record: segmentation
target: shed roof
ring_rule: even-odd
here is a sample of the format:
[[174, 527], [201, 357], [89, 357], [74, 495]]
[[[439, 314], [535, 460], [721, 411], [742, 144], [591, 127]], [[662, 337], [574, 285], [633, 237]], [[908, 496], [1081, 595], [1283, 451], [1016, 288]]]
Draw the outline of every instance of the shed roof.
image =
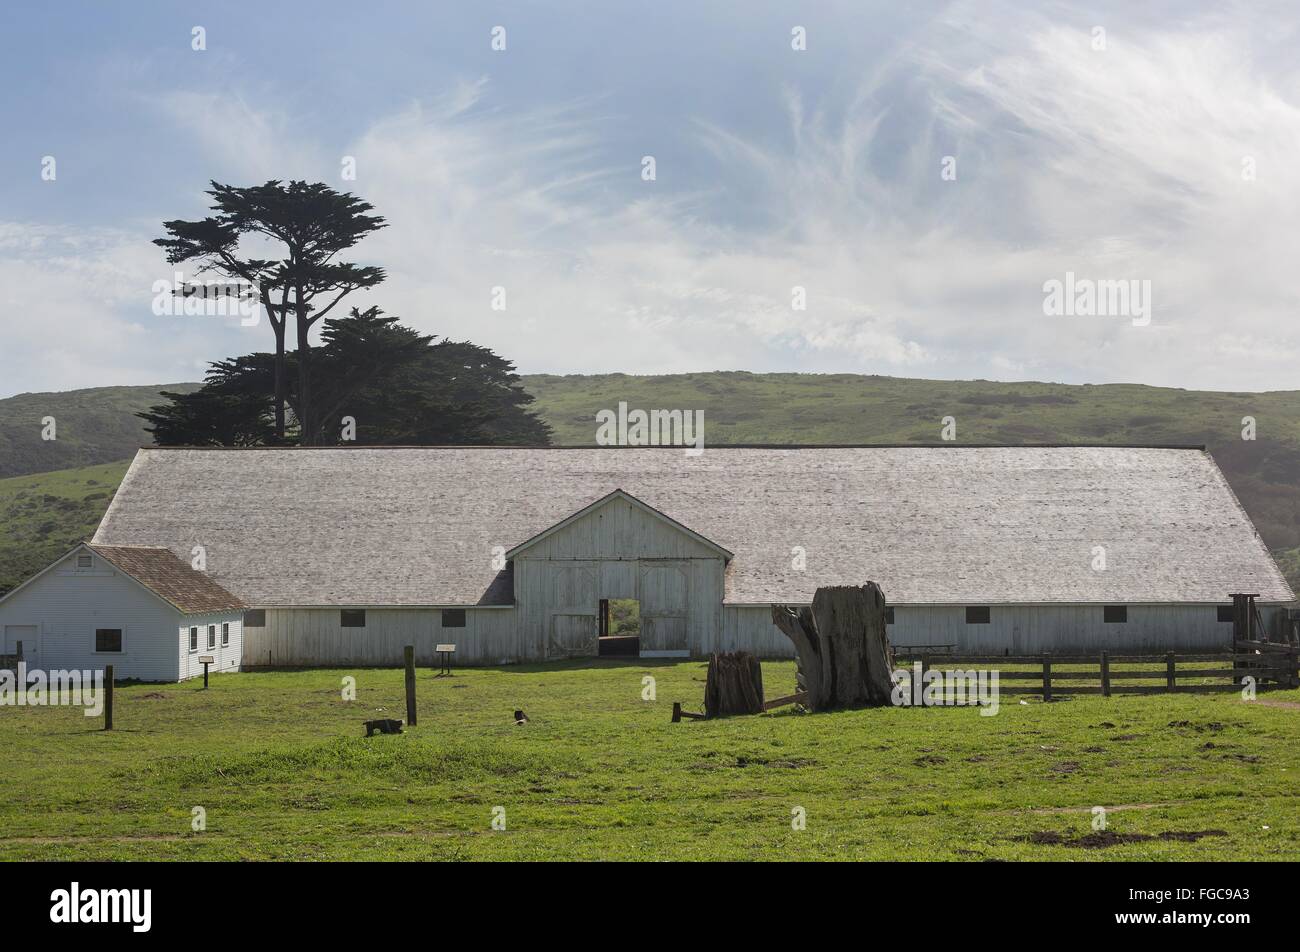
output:
[[[209, 575], [254, 606], [386, 606], [502, 604], [509, 601], [508, 575], [492, 567], [493, 547], [514, 548], [619, 488], [734, 555], [726, 569], [726, 600], [732, 603], [807, 602], [819, 585], [879, 582], [893, 604], [1106, 603], [1222, 602], [1233, 591], [1259, 592], [1262, 601], [1291, 601], [1292, 593], [1213, 460], [1200, 449], [1157, 447], [710, 447], [698, 457], [670, 448], [499, 448], [141, 449], [93, 539], [101, 545], [161, 545], [184, 557], [196, 543], [206, 546]], [[794, 547], [806, 552], [806, 569], [795, 569]], [[1095, 569], [1097, 546], [1105, 550], [1105, 570]]]
[[247, 607], [243, 602], [203, 573], [196, 570], [180, 559], [169, 549], [155, 546], [109, 545], [91, 543], [86, 546], [155, 594], [186, 614], [242, 610]]

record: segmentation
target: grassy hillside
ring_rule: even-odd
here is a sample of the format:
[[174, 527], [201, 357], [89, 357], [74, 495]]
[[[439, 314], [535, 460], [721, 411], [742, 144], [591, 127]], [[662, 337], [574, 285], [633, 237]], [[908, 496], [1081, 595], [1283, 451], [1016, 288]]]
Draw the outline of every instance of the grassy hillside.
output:
[[[74, 707], [13, 707], [0, 720], [0, 861], [215, 860], [1054, 860], [1058, 861], [1295, 860], [1300, 857], [1295, 711], [1269, 705], [1300, 693], [1279, 690], [1246, 704], [1235, 695], [1077, 696], [1069, 703], [1006, 703], [988, 718], [968, 707], [882, 708], [804, 715], [787, 708], [764, 715], [670, 724], [673, 700], [700, 709], [705, 664], [632, 660], [457, 669], [454, 679], [418, 672], [419, 726], [393, 736], [361, 737], [362, 720], [401, 714], [404, 678], [400, 669], [352, 669], [215, 675], [211, 683], [119, 686], [111, 735]], [[768, 661], [762, 674], [771, 697], [794, 689], [794, 663]], [[1093, 833], [1092, 807], [1108, 807], [1106, 836]], [[346, 702], [338, 688], [343, 675], [356, 677], [357, 699]], [[641, 700], [644, 675], [655, 677], [657, 701]], [[206, 829], [192, 830], [191, 808], [206, 807]], [[792, 829], [792, 811], [802, 807], [807, 828]], [[517, 728], [510, 712], [525, 709], [530, 723]], [[504, 808], [505, 830], [490, 826], [497, 808]]]
[[[152, 443], [151, 436], [143, 430], [144, 422], [132, 414], [165, 401], [158, 395], [161, 390], [188, 392], [199, 387], [194, 383], [133, 387], [107, 387], [55, 393], [28, 393], [0, 400], [0, 478], [91, 465], [129, 458], [139, 446]], [[42, 419], [53, 416], [56, 423], [56, 439], [47, 441], [42, 438]]]
[[48, 473], [0, 479], [0, 595], [47, 565], [77, 542], [92, 535], [128, 466], [127, 460], [113, 463]]
[[[626, 402], [630, 408], [703, 410], [706, 444], [932, 442], [939, 439], [942, 417], [955, 417], [958, 442], [1206, 443], [1294, 586], [1300, 583], [1300, 390], [1257, 394], [1208, 392], [1129, 385], [1082, 386], [978, 381], [934, 381], [855, 375], [767, 374], [716, 372], [665, 376], [598, 375], [594, 376], [527, 375], [524, 380], [542, 417], [554, 428], [558, 444], [589, 444], [594, 441], [596, 412]], [[0, 401], [0, 474], [55, 469], [67, 465], [59, 454], [76, 454], [76, 465], [124, 459], [148, 439], [131, 413], [156, 401], [158, 389], [190, 389], [195, 383], [155, 387], [115, 388], [18, 397]], [[17, 540], [0, 508], [0, 590], [14, 581], [13, 566], [35, 562], [29, 544]], [[49, 537], [68, 538], [68, 510], [46, 512], [28, 496], [22, 525], [56, 523]], [[59, 420], [59, 441], [41, 443], [39, 419], [49, 413]], [[1242, 440], [1242, 418], [1255, 417], [1256, 440]], [[88, 501], [80, 517], [93, 527], [92, 504], [107, 505], [103, 498]], [[35, 485], [27, 486], [37, 497], [61, 493]], [[55, 484], [78, 479], [75, 473], [50, 475]], [[22, 451], [17, 459], [7, 449], [16, 444]]]

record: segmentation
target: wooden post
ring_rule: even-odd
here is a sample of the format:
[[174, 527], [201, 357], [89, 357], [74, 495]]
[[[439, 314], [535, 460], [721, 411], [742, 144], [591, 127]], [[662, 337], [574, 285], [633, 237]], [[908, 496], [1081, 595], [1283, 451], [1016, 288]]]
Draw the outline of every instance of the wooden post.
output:
[[674, 723], [680, 723], [682, 714], [681, 703], [679, 702], [674, 702], [673, 704], [671, 722]]
[[113, 730], [113, 700], [114, 666], [110, 664], [105, 667], [103, 688], [105, 692], [104, 703], [104, 715], [105, 719], [104, 730]]
[[405, 659], [405, 681], [407, 722], [407, 726], [416, 726], [417, 720], [415, 689], [414, 646], [408, 645], [404, 649]]
[[923, 652], [920, 657], [919, 685], [914, 688], [914, 696], [919, 706], [925, 706], [925, 675], [929, 667], [929, 660], [928, 653]]
[[1109, 665], [1108, 652], [1104, 650], [1101, 653], [1101, 658], [1100, 667], [1103, 696], [1107, 697], [1111, 696], [1110, 674]]
[[1051, 669], [1050, 654], [1044, 653], [1042, 664], [1042, 673], [1043, 701], [1052, 701]]
[[1173, 651], [1166, 653], [1166, 672], [1167, 690], [1173, 691], [1175, 687], [1176, 676], [1175, 661], [1175, 655]]

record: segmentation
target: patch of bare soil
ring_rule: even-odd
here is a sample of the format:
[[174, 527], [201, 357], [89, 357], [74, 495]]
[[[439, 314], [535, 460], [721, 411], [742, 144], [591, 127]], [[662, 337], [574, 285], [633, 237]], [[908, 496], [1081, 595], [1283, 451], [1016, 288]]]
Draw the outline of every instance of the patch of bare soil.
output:
[[167, 699], [167, 695], [161, 692], [149, 692], [139, 696], [139, 699], [147, 699], [151, 700], [158, 699]]
[[1266, 706], [1284, 709], [1296, 710], [1300, 710], [1300, 702], [1286, 701], [1270, 699], [1257, 699], [1254, 703]]
[[1198, 831], [1168, 831], [1157, 834], [1133, 833], [1119, 833], [1111, 831], [1096, 831], [1077, 837], [1055, 832], [1046, 831], [1029, 834], [1025, 839], [1036, 844], [1045, 845], [1058, 845], [1086, 849], [1101, 849], [1117, 845], [1155, 840], [1186, 842], [1195, 842], [1202, 838], [1212, 836], [1228, 836], [1226, 831], [1214, 829]]

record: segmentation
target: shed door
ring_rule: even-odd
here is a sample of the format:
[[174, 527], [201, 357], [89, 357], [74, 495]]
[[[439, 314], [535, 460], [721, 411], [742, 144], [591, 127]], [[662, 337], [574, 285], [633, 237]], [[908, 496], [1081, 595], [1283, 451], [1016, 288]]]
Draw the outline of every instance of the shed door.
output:
[[596, 615], [588, 614], [571, 614], [558, 612], [551, 615], [550, 629], [547, 648], [547, 659], [553, 659], [580, 656], [595, 656], [598, 650], [598, 620]]
[[669, 561], [646, 561], [641, 563], [640, 594], [642, 625], [640, 647], [642, 656], [685, 655], [689, 653], [687, 618], [687, 609], [689, 594], [689, 576], [686, 566], [679, 562]]

